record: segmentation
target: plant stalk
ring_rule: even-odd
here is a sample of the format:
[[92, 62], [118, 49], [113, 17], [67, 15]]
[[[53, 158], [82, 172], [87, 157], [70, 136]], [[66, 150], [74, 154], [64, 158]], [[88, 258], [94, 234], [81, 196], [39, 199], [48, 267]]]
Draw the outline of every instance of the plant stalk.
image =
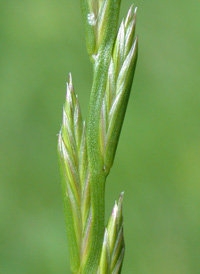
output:
[[103, 54], [98, 56], [94, 64], [94, 77], [91, 95], [90, 99], [88, 119], [87, 136], [88, 159], [89, 163], [90, 182], [91, 190], [92, 216], [91, 234], [92, 236], [89, 244], [86, 264], [83, 269], [83, 274], [96, 273], [98, 267], [102, 245], [105, 226], [105, 221], [104, 223], [105, 215], [105, 204], [104, 200], [105, 190], [105, 181], [108, 174], [108, 169], [104, 166], [104, 162], [99, 148], [100, 147], [99, 143], [100, 137], [99, 127], [101, 116], [101, 110], [102, 102], [106, 86], [107, 74], [110, 61], [111, 52], [112, 48], [110, 50], [106, 50], [104, 56]]

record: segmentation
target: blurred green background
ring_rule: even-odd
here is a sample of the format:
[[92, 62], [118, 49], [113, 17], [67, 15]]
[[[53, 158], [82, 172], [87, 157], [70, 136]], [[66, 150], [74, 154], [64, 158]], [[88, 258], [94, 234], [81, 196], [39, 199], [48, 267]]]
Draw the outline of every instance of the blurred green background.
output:
[[[125, 190], [124, 209], [126, 252], [123, 270], [123, 274], [200, 274], [200, 268], [200, 43], [200, 1], [179, 1], [135, 0], [138, 10], [137, 32], [139, 36], [139, 58], [131, 97], [113, 169], [108, 179], [106, 194], [106, 217], [108, 218], [115, 200], [121, 191]], [[20, 0], [0, 1], [0, 274], [57, 274], [70, 273], [56, 146], [62, 118], [62, 110], [68, 73], [72, 72], [76, 91], [79, 96], [83, 114], [86, 118], [92, 78], [92, 72], [86, 51], [83, 25], [78, 1], [72, 0]], [[121, 18], [125, 15], [132, 0], [122, 0]]]

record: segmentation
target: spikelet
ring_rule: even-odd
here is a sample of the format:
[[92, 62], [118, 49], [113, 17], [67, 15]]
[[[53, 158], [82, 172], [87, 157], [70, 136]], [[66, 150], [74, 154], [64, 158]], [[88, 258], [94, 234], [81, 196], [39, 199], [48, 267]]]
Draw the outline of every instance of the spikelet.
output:
[[112, 213], [109, 219], [107, 227], [105, 228], [104, 239], [103, 243], [101, 256], [100, 263], [98, 271], [98, 274], [120, 274], [122, 266], [124, 255], [125, 247], [123, 233], [123, 225], [122, 208], [123, 194], [122, 192], [117, 203], [115, 203]]
[[137, 54], [138, 42], [137, 37], [134, 41], [135, 28], [136, 16], [136, 8], [133, 12], [133, 6], [131, 6], [125, 21], [123, 20], [120, 26], [117, 37], [115, 43], [113, 52], [110, 63], [108, 72], [107, 83], [105, 93], [103, 100], [101, 112], [100, 135], [100, 147], [102, 155], [104, 158], [104, 164], [105, 168], [109, 171], [113, 163], [114, 158], [117, 145], [128, 101], [133, 79], [137, 58]]
[[[82, 10], [85, 23], [86, 35], [86, 40], [88, 52], [90, 56], [96, 56], [101, 48], [105, 49], [105, 43], [107, 44], [114, 39], [115, 34], [115, 30], [117, 27], [119, 11], [121, 0], [81, 0]], [[112, 26], [112, 31], [110, 31], [110, 26]]]
[[82, 120], [78, 98], [75, 94], [72, 83], [72, 78], [70, 73], [69, 77], [69, 81], [67, 84], [67, 89], [66, 102], [63, 111], [63, 121], [62, 128], [59, 134], [58, 146], [61, 170], [63, 181], [62, 185], [63, 187], [63, 191], [67, 230], [70, 252], [71, 264], [72, 272], [79, 273], [79, 272], [84, 255], [86, 253], [87, 243], [89, 236], [91, 216], [90, 191], [89, 182], [89, 177], [86, 142], [86, 129], [85, 124]]

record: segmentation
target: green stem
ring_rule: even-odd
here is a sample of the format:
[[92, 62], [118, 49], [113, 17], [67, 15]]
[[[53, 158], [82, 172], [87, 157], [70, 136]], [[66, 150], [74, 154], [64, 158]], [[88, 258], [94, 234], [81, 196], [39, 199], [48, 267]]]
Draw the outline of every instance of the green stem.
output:
[[108, 67], [110, 61], [111, 51], [106, 50], [104, 55], [99, 56], [94, 65], [94, 77], [92, 90], [90, 100], [88, 121], [87, 136], [87, 141], [88, 153], [90, 176], [91, 195], [92, 211], [91, 236], [89, 240], [89, 247], [87, 251], [87, 259], [83, 268], [83, 274], [92, 274], [97, 272], [103, 240], [104, 230], [104, 220], [105, 204], [104, 200], [105, 186], [105, 181], [107, 176], [107, 172], [104, 168], [104, 163], [103, 158], [100, 152], [100, 146], [99, 142], [100, 138], [99, 126], [101, 117], [101, 107], [106, 85]]
[[[104, 217], [105, 207], [104, 199], [105, 191], [105, 181], [108, 174], [108, 170], [104, 165], [104, 158], [100, 150], [100, 124], [102, 103], [105, 92], [109, 66], [112, 54], [113, 46], [116, 35], [120, 4], [121, 0], [111, 1], [113, 0], [108, 0], [108, 3], [106, 15], [107, 20], [103, 29], [99, 30], [99, 35], [101, 43], [98, 46], [96, 43], [96, 50], [91, 54], [92, 50], [90, 47], [90, 43], [87, 43], [88, 47], [88, 51], [93, 62], [94, 71], [94, 75], [89, 107], [87, 129], [87, 143], [88, 157], [90, 180], [90, 184], [92, 212], [91, 230], [90, 235], [86, 258], [82, 264], [82, 274], [93, 274], [97, 273], [101, 253], [104, 231], [104, 223], [105, 215]], [[88, 24], [88, 5], [86, 0], [81, 0], [82, 4], [82, 9], [86, 27], [86, 33], [89, 40], [93, 39], [91, 32], [92, 30], [91, 25]], [[97, 55], [91, 55], [97, 53]]]

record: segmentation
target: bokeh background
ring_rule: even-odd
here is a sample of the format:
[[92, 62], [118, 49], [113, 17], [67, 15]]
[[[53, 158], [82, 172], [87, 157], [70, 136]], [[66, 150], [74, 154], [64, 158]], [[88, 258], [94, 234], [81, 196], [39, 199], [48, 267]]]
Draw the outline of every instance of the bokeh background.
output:
[[[200, 268], [200, 43], [200, 2], [195, 0], [188, 1], [184, 0], [180, 1], [135, 0], [138, 10], [137, 32], [139, 36], [139, 58], [131, 97], [113, 169], [108, 179], [106, 193], [106, 217], [108, 218], [115, 200], [121, 191], [125, 190], [124, 205], [126, 252], [122, 274], [200, 274]], [[20, 0], [0, 1], [0, 274], [57, 274], [70, 273], [57, 155], [57, 134], [60, 128], [68, 72], [72, 72], [76, 91], [79, 96], [84, 117], [86, 117], [92, 78], [92, 72], [86, 51], [83, 25], [78, 1], [72, 0]], [[125, 15], [132, 1], [122, 0], [121, 16]]]

